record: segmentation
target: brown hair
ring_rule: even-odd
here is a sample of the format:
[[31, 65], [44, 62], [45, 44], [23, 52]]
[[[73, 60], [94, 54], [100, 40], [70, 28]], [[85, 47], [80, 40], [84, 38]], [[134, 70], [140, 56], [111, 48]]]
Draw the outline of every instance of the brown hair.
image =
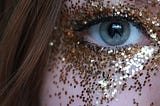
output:
[[[10, 0], [1, 0], [0, 11], [0, 29], [1, 33], [0, 34], [0, 106], [38, 106], [39, 100], [38, 95], [39, 97], [39, 90], [41, 83], [42, 77], [42, 73], [44, 69], [47, 62], [48, 56], [48, 43], [52, 36], [54, 32], [54, 28], [56, 21], [59, 12], [63, 1], [61, 0], [11, 0], [15, 2], [9, 6], [4, 6], [5, 2]], [[5, 14], [7, 13], [8, 19], [6, 19]]]

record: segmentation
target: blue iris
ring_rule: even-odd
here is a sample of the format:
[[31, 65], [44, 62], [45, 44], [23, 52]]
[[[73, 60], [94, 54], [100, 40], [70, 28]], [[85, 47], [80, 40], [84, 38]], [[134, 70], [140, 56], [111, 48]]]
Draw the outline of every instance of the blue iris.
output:
[[128, 22], [128, 21], [120, 19], [111, 18], [111, 19], [101, 23], [99, 29], [99, 33], [101, 37], [105, 43], [112, 46], [121, 45], [125, 43], [128, 39], [130, 35], [130, 26]]

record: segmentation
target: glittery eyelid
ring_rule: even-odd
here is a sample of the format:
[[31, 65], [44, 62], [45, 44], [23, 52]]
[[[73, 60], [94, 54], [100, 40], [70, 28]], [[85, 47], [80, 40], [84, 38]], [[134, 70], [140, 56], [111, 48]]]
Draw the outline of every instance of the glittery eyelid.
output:
[[[136, 23], [140, 25], [138, 26], [142, 26], [142, 31], [147, 31], [144, 33], [147, 33], [152, 38], [158, 41], [159, 37], [158, 32], [160, 32], [160, 20], [159, 13], [156, 14], [158, 15], [153, 17], [153, 13], [152, 13], [145, 7], [144, 9], [143, 5], [138, 7], [135, 6], [135, 5], [127, 3], [127, 2], [121, 4], [121, 3], [114, 5], [113, 6], [108, 3], [111, 3], [106, 1], [108, 4], [109, 5], [103, 5], [103, 0], [95, 2], [94, 2], [90, 0], [83, 4], [85, 5], [79, 6], [78, 3], [72, 4], [71, 7], [64, 6], [66, 7], [62, 13], [64, 18], [66, 15], [65, 23], [66, 21], [68, 22], [65, 26], [66, 31], [72, 31], [75, 29], [80, 29], [84, 26], [86, 25], [87, 27], [90, 23], [92, 26], [94, 20], [99, 20], [105, 17], [114, 16], [121, 16], [133, 21], [133, 23]], [[159, 44], [160, 44], [160, 42], [156, 42]], [[72, 7], [73, 9], [73, 10], [71, 9]], [[144, 30], [145, 29], [147, 30]]]

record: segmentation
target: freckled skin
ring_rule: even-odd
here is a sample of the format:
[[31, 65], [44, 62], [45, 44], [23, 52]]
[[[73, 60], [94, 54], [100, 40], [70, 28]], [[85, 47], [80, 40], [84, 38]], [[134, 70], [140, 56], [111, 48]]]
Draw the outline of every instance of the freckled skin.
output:
[[64, 35], [60, 35], [60, 39], [56, 38], [56, 42], [62, 41], [60, 43], [56, 43], [53, 47], [53, 52], [51, 53], [49, 65], [48, 69], [44, 73], [44, 78], [40, 93], [40, 102], [41, 106], [159, 106], [160, 102], [160, 83], [158, 82], [160, 79], [160, 68], [159, 59], [155, 58], [160, 50], [159, 46], [155, 45], [156, 42], [152, 43], [141, 46], [133, 46], [124, 48], [121, 50], [116, 50], [119, 52], [113, 52], [109, 50], [102, 50], [103, 47], [98, 47], [100, 46], [90, 44], [82, 43], [78, 34], [71, 38], [66, 37], [65, 33]]

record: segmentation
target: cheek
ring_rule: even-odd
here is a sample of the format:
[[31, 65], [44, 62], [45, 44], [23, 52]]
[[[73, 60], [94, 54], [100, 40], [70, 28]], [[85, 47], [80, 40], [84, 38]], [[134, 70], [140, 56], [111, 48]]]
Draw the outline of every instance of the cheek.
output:
[[69, 41], [60, 42], [60, 46], [54, 46], [60, 48], [54, 49], [58, 52], [56, 56], [51, 56], [51, 61], [48, 66], [48, 70], [44, 71], [44, 78], [40, 94], [40, 102], [41, 106], [87, 106], [135, 106], [137, 103], [141, 106], [149, 106], [153, 102], [155, 106], [159, 106], [160, 93], [159, 88], [160, 90], [160, 83], [156, 82], [160, 79], [159, 70], [157, 65], [159, 64], [159, 59], [151, 61], [154, 57], [153, 53], [158, 51], [157, 47], [153, 47], [147, 46], [141, 47], [137, 46], [125, 48], [124, 50], [116, 52], [112, 50], [101, 49], [97, 46], [90, 44], [83, 44], [75, 42]]
[[[98, 77], [94, 78], [92, 76], [84, 75], [80, 74], [78, 70], [74, 70], [74, 68], [69, 68], [70, 64], [66, 64], [59, 60], [55, 63], [53, 63], [52, 67], [48, 67], [50, 69], [45, 71], [44, 78], [41, 91], [40, 94], [40, 102], [41, 106], [71, 106], [81, 106], [85, 106], [85, 104], [92, 104], [91, 106], [94, 104], [100, 104], [97, 106], [106, 106], [107, 104], [110, 106], [125, 106], [123, 105], [130, 106], [135, 106], [136, 103], [139, 103], [140, 106], [149, 106], [153, 102], [155, 106], [159, 106], [160, 102], [159, 103], [160, 95], [160, 83], [156, 82], [160, 80], [160, 73], [158, 72], [156, 76], [150, 73], [149, 78], [146, 78], [147, 72], [148, 71], [141, 71], [142, 75], [136, 79], [137, 78], [133, 79], [131, 78], [126, 80], [125, 82], [127, 86], [124, 90], [118, 90], [118, 92], [116, 96], [112, 102], [107, 103], [106, 101], [108, 100], [104, 99], [102, 105], [100, 98], [104, 97], [105, 91], [101, 89], [100, 88], [98, 81], [102, 78]], [[113, 95], [113, 89], [107, 89], [111, 91], [107, 93], [111, 95]], [[111, 86], [115, 85], [112, 82]]]
[[[61, 69], [63, 66], [60, 61], [60, 64], [59, 64], [54, 67], [58, 67], [58, 69], [56, 68], [54, 68], [50, 71], [46, 71], [44, 77], [44, 82], [43, 82], [41, 91], [40, 95], [41, 106], [66, 106], [66, 104], [72, 104], [72, 106], [76, 106], [77, 104], [82, 105], [84, 105], [82, 101], [77, 97], [77, 95], [82, 94], [83, 88], [79, 84], [75, 85], [76, 81], [72, 79], [74, 79], [76, 77], [77, 82], [81, 79], [77, 77], [79, 76], [73, 76], [73, 73], [68, 73], [67, 78], [65, 74], [66, 70], [65, 69]], [[64, 74], [62, 72], [63, 70]]]

